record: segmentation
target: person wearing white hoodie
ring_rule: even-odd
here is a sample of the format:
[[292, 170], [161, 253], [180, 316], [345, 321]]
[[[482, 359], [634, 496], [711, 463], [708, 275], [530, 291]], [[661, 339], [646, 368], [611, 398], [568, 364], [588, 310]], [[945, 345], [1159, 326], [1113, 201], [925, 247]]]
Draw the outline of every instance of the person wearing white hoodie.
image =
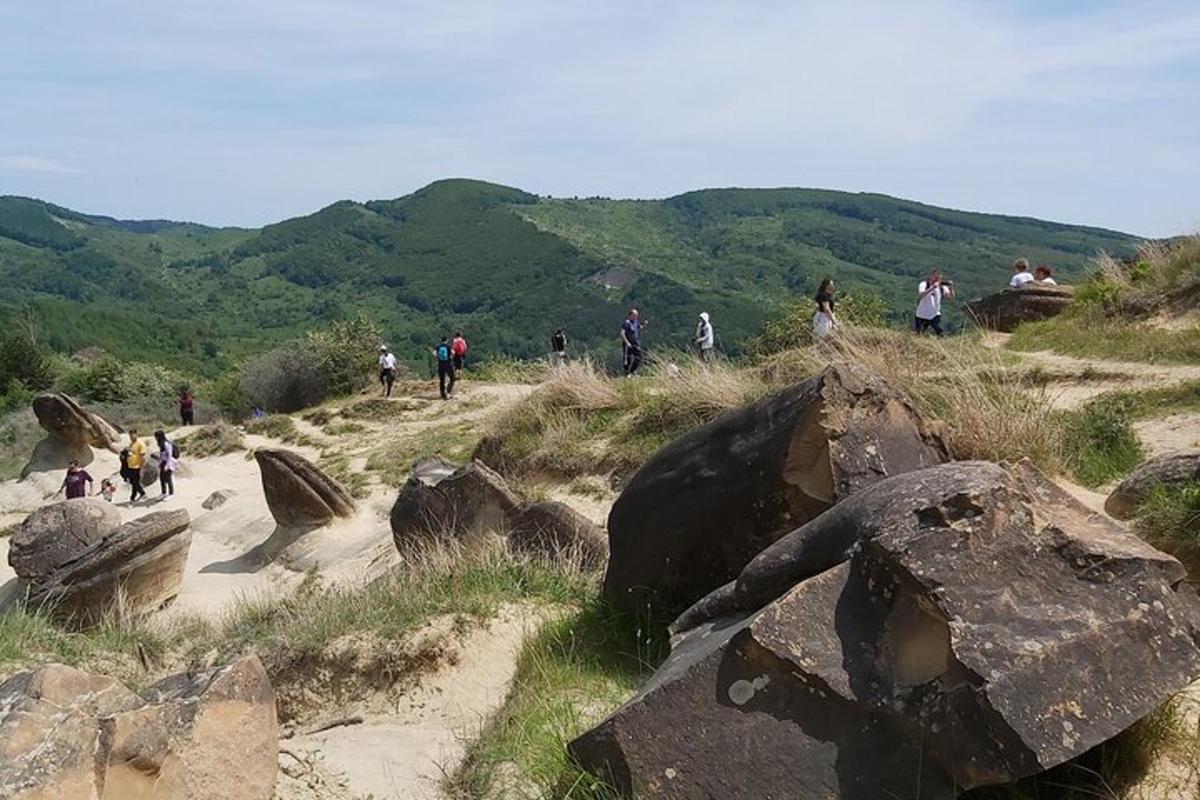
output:
[[709, 314], [706, 312], [699, 313], [699, 320], [694, 341], [699, 349], [701, 361], [708, 364], [711, 361], [713, 352], [715, 337]]

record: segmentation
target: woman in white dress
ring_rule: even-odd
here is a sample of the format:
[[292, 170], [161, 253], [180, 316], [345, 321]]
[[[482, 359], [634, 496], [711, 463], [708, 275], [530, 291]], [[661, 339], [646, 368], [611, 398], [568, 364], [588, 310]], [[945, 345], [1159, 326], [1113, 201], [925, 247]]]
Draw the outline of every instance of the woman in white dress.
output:
[[837, 323], [834, 312], [835, 302], [833, 296], [834, 286], [831, 278], [827, 277], [822, 280], [815, 298], [817, 307], [813, 320], [813, 336], [815, 341], [820, 341], [832, 333]]

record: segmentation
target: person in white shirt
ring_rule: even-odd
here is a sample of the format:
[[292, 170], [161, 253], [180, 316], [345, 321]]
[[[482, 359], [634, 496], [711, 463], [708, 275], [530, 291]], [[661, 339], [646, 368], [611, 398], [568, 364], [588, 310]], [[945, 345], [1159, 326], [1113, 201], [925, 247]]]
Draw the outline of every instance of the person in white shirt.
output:
[[378, 360], [380, 372], [379, 377], [380, 382], [383, 389], [384, 396], [390, 398], [396, 375], [397, 362], [396, 358], [390, 351], [386, 345], [380, 345], [380, 355]]
[[1010, 288], [1018, 289], [1035, 280], [1034, 275], [1030, 272], [1028, 259], [1020, 258], [1015, 261], [1013, 267], [1014, 273], [1010, 281]]
[[711, 361], [715, 338], [709, 315], [706, 311], [699, 314], [699, 319], [694, 342], [699, 348], [701, 361], [708, 364]]
[[1034, 277], [1036, 282], [1041, 285], [1057, 285], [1057, 283], [1052, 277], [1052, 271], [1048, 266], [1042, 265], [1038, 265], [1034, 272]]
[[941, 325], [941, 305], [944, 297], [953, 299], [954, 291], [952, 282], [942, 280], [940, 270], [934, 269], [925, 281], [921, 281], [918, 286], [918, 302], [916, 310], [914, 328], [919, 335], [931, 329], [939, 338], [944, 334]]

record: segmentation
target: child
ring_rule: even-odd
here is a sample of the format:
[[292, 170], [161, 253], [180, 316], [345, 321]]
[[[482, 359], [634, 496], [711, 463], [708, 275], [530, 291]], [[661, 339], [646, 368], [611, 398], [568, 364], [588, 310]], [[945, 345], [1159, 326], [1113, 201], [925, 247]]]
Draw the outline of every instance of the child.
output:
[[100, 494], [104, 501], [108, 502], [112, 502], [117, 489], [116, 486], [110, 479], [104, 478], [101, 483]]

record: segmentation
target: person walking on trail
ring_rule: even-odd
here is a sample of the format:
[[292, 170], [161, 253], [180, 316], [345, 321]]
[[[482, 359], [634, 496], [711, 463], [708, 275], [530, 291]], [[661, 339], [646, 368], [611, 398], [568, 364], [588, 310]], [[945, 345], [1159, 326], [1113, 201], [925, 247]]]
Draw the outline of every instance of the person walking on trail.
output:
[[465, 363], [465, 359], [468, 349], [468, 344], [461, 331], [456, 332], [451, 344], [452, 356], [456, 379], [461, 377], [461, 373]]
[[1014, 273], [1010, 281], [1010, 288], [1019, 289], [1035, 280], [1035, 276], [1030, 272], [1029, 261], [1024, 258], [1019, 258], [1014, 262], [1013, 267]]
[[814, 298], [817, 307], [813, 319], [813, 335], [814, 341], [821, 341], [832, 333], [837, 324], [834, 312], [835, 303], [834, 296], [834, 284], [831, 278], [825, 277], [821, 282]]
[[141, 469], [146, 463], [148, 456], [148, 448], [145, 442], [139, 438], [137, 429], [130, 429], [128, 433], [129, 443], [125, 464], [127, 478], [131, 485], [131, 491], [130, 504], [146, 497], [146, 493], [141, 483]]
[[933, 331], [936, 336], [940, 337], [944, 334], [941, 325], [941, 306], [943, 298], [954, 298], [953, 282], [943, 281], [940, 270], [934, 269], [926, 280], [920, 282], [917, 291], [919, 299], [916, 310], [914, 328], [918, 334], [922, 334], [929, 330]]
[[65, 492], [66, 499], [83, 498], [94, 493], [94, 482], [92, 476], [81, 467], [78, 461], [73, 459], [69, 463], [67, 472], [63, 482], [56, 494]]
[[379, 379], [384, 396], [390, 398], [395, 380], [396, 375], [397, 363], [396, 357], [390, 351], [386, 345], [380, 345], [380, 355], [378, 360], [379, 368]]
[[194, 397], [188, 389], [183, 389], [178, 400], [179, 412], [182, 425], [186, 427], [194, 424]]
[[551, 366], [556, 368], [564, 366], [566, 362], [567, 337], [563, 329], [559, 327], [551, 337], [550, 341], [551, 347]]
[[638, 309], [630, 309], [621, 329], [621, 338], [623, 350], [623, 368], [625, 377], [631, 377], [636, 373], [642, 362], [642, 351], [640, 339], [640, 334], [643, 324], [640, 320]]
[[699, 321], [693, 343], [698, 346], [701, 361], [706, 364], [711, 362], [714, 348], [715, 336], [708, 312], [700, 312]]
[[174, 492], [173, 475], [179, 465], [177, 448], [166, 436], [164, 431], [160, 429], [155, 431], [154, 435], [158, 448], [157, 458], [158, 462], [160, 486], [161, 491], [160, 500], [166, 500], [168, 496], [173, 496]]
[[452, 399], [455, 380], [455, 371], [453, 357], [452, 346], [447, 338], [443, 336], [440, 343], [433, 352], [437, 360], [437, 366], [440, 396], [444, 400]]

